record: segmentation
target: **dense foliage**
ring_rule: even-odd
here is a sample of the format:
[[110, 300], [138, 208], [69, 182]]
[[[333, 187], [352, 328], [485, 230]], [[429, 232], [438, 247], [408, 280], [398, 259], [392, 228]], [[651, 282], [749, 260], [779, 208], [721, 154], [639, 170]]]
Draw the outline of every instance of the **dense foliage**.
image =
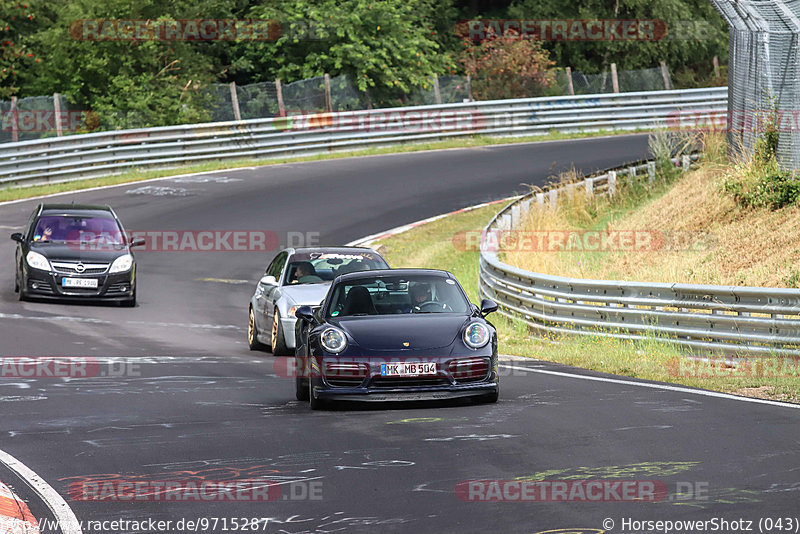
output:
[[[359, 91], [367, 91], [375, 104], [395, 103], [414, 90], [428, 86], [433, 75], [472, 73], [479, 96], [534, 94], [549, 83], [548, 65], [598, 73], [615, 61], [620, 70], [653, 67], [664, 59], [673, 70], [688, 69], [687, 79], [703, 78], [711, 69], [711, 57], [727, 58], [727, 29], [707, 0], [664, 0], [656, 3], [633, 0], [590, 0], [578, 3], [555, 0], [519, 0], [495, 2], [472, 0], [265, 0], [170, 0], [32, 0], [31, 4], [0, 0], [0, 99], [61, 93], [74, 109], [93, 109], [106, 127], [176, 124], [207, 119], [208, 84], [234, 81], [241, 85], [280, 78], [284, 83], [322, 75], [349, 75]], [[587, 19], [622, 18], [663, 19], [671, 23], [689, 17], [714, 29], [699, 38], [642, 42], [559, 42], [473, 43], [466, 47], [455, 30], [459, 20], [482, 18], [540, 18]], [[105, 20], [270, 19], [281, 26], [269, 39], [208, 40], [86, 39], [80, 30], [80, 20]], [[523, 82], [513, 81], [514, 69], [519, 69]]]

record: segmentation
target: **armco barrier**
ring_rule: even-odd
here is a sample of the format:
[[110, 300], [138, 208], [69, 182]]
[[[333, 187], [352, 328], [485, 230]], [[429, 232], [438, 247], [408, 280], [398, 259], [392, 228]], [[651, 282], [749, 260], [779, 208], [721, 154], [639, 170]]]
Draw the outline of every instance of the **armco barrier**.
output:
[[670, 122], [694, 116], [724, 116], [727, 112], [727, 87], [697, 89], [523, 99], [315, 114], [299, 116], [103, 132], [5, 144], [0, 145], [0, 185], [29, 185], [89, 178], [118, 173], [133, 169], [154, 169], [224, 159], [268, 159], [414, 142], [433, 141], [461, 136], [480, 135], [509, 137], [564, 132], [649, 129], [668, 126]]
[[[774, 354], [800, 356], [800, 290], [794, 289], [669, 283], [653, 283], [569, 278], [526, 271], [502, 262], [496, 252], [481, 251], [479, 289], [482, 297], [497, 301], [502, 314], [522, 320], [532, 329], [541, 333], [605, 336], [623, 339], [641, 339], [651, 336], [661, 336], [665, 341], [705, 352], [742, 353], [753, 355]], [[515, 200], [498, 213], [485, 228], [485, 232], [517, 230], [533, 202], [543, 204], [566, 192], [562, 189], [555, 192], [533, 193]], [[655, 174], [653, 162], [646, 162], [632, 167], [624, 167], [587, 178], [570, 186], [594, 192], [613, 191], [618, 178]], [[683, 156], [683, 167], [688, 169], [690, 157]]]

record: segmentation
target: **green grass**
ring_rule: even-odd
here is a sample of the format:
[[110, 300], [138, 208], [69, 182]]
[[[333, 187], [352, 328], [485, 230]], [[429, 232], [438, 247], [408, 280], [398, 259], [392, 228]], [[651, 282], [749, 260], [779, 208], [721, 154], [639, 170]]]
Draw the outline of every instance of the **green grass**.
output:
[[[800, 403], [800, 377], [793, 373], [800, 371], [799, 362], [770, 357], [753, 358], [750, 363], [759, 362], [736, 374], [719, 365], [707, 366], [685, 358], [689, 354], [683, 349], [671, 344], [664, 338], [655, 336], [639, 341], [622, 341], [600, 335], [582, 336], [533, 336], [523, 322], [496, 314], [490, 317], [497, 328], [501, 353], [521, 356], [560, 363], [612, 374], [683, 385], [736, 394]], [[473, 302], [478, 302], [478, 252], [464, 250], [454, 244], [453, 237], [460, 232], [482, 228], [502, 205], [494, 205], [450, 216], [382, 240], [375, 244], [393, 267], [419, 267], [444, 269], [453, 273], [461, 282]]]
[[587, 132], [570, 134], [554, 132], [547, 134], [511, 138], [480, 136], [466, 137], [427, 143], [412, 143], [396, 146], [371, 148], [360, 150], [326, 153], [317, 155], [268, 159], [249, 159], [222, 161], [212, 161], [205, 163], [157, 170], [133, 169], [118, 174], [92, 179], [28, 186], [0, 188], [0, 202], [34, 197], [51, 194], [74, 191], [96, 187], [128, 183], [163, 177], [255, 166], [262, 166], [353, 157], [459, 148], [466, 148], [506, 144], [563, 140], [612, 135], [628, 135], [642, 132], [637, 131], [609, 131]]

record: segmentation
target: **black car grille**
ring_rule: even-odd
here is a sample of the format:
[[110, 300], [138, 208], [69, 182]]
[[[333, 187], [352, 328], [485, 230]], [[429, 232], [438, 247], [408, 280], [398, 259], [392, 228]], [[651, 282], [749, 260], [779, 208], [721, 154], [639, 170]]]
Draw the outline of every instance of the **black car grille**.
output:
[[[103, 274], [108, 270], [110, 264], [102, 263], [98, 264], [96, 263], [88, 264], [90, 263], [83, 264], [80, 262], [51, 261], [51, 264], [56, 272], [66, 274], [78, 274], [82, 275]], [[78, 265], [83, 265], [84, 270], [79, 271]]]

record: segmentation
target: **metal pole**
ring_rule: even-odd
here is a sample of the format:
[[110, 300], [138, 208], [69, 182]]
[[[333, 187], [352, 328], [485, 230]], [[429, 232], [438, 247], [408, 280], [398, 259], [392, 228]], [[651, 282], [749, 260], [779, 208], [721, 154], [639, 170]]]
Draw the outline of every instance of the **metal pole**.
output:
[[61, 119], [60, 93], [54, 93], [54, 102], [55, 122], [57, 134], [58, 138], [59, 137], [63, 136], [63, 132]]
[[571, 67], [567, 66], [566, 69], [566, 73], [568, 85], [568, 90], [570, 95], [575, 95], [574, 87], [573, 83]]
[[619, 93], [619, 85], [617, 71], [616, 63], [611, 63], [611, 68], [612, 82], [613, 92], [615, 93]]
[[18, 129], [19, 131], [18, 119], [17, 96], [11, 96], [11, 107], [12, 133], [12, 142], [18, 142], [19, 138]]
[[332, 102], [331, 93], [330, 78], [328, 73], [325, 73], [324, 76], [325, 100], [326, 109], [329, 113], [332, 112]]
[[238, 99], [235, 82], [230, 82], [230, 91], [234, 116], [236, 121], [241, 121], [241, 117]]
[[279, 111], [279, 117], [285, 117], [286, 115], [283, 98], [282, 91], [281, 80], [276, 78], [275, 82], [276, 86], [276, 93]]

